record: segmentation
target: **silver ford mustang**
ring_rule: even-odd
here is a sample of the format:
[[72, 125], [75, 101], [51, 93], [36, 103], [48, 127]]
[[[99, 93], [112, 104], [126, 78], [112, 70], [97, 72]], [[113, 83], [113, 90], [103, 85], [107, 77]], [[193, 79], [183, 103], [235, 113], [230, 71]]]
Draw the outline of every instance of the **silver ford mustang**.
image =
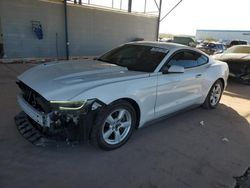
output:
[[18, 84], [22, 91], [18, 96], [18, 102], [23, 112], [16, 116], [16, 125], [23, 136], [33, 143], [39, 145], [45, 140], [63, 138], [69, 140], [87, 140], [105, 150], [115, 149], [123, 145], [130, 137], [134, 130], [153, 120], [192, 106], [202, 106], [209, 109], [213, 109], [218, 105], [223, 91], [226, 86], [229, 71], [226, 63], [214, 60], [199, 50], [176, 44], [151, 42], [133, 42], [118, 47], [94, 60], [53, 62], [39, 65], [26, 71], [18, 77]]

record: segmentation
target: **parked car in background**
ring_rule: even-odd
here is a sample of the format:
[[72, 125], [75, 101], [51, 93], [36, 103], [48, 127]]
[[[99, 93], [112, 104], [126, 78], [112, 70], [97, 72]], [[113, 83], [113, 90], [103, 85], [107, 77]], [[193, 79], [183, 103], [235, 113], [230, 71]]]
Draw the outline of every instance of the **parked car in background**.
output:
[[203, 43], [202, 43], [196, 47], [196, 48], [201, 50], [209, 55], [215, 55], [213, 54], [223, 53], [226, 48], [225, 47], [222, 43], [216, 42], [205, 42]]
[[180, 36], [174, 36], [172, 42], [175, 43], [184, 45], [192, 47], [196, 47], [196, 45], [197, 45], [195, 41], [192, 37]]
[[228, 64], [230, 72], [230, 75], [238, 78], [243, 82], [249, 84], [250, 84], [250, 45], [238, 45], [227, 49], [224, 53], [215, 55], [213, 57], [214, 59], [226, 62]]
[[241, 40], [234, 40], [230, 42], [228, 47], [231, 47], [237, 45], [246, 45], [249, 43], [247, 41]]
[[[105, 54], [96, 60], [75, 61], [67, 61], [42, 64], [28, 70], [18, 77], [18, 82], [21, 92], [18, 96], [18, 102], [23, 112], [16, 117], [16, 123], [19, 130], [25, 137], [33, 143], [41, 142], [38, 130], [47, 136], [65, 135], [67, 140], [74, 138], [80, 139], [84, 137], [100, 148], [107, 150], [115, 149], [121, 146], [128, 140], [135, 129], [141, 127], [150, 121], [189, 107], [202, 105], [206, 108], [211, 109], [216, 108], [219, 103], [222, 93], [227, 84], [228, 72], [228, 66], [225, 62], [216, 61], [198, 50], [185, 46], [172, 43], [142, 42], [133, 42], [118, 47]], [[73, 137], [70, 133], [78, 135]]]
[[173, 39], [171, 38], [161, 38], [160, 37], [159, 42], [173, 42]]

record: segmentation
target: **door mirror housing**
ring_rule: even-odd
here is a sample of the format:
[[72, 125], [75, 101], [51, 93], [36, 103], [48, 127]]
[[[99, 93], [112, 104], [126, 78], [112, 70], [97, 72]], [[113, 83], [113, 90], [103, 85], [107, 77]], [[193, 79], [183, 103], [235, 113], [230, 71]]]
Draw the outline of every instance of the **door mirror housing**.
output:
[[162, 71], [163, 74], [170, 73], [184, 73], [185, 70], [183, 66], [176, 65], [172, 65], [167, 69]]

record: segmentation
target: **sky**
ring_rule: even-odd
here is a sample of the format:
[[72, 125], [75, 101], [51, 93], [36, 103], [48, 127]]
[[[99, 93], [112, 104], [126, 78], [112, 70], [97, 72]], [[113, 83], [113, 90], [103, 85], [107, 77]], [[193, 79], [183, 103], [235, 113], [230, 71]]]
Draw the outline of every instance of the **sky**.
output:
[[[161, 23], [160, 33], [183, 34], [195, 35], [197, 29], [230, 30], [250, 30], [250, 0], [183, 0], [181, 4], [164, 20]], [[162, 12], [165, 13], [170, 9], [177, 3], [180, 2], [177, 0], [163, 0]]]
[[[169, 15], [161, 22], [160, 29], [160, 33], [176, 34], [180, 34], [195, 35], [197, 29], [230, 30], [250, 30], [250, 0], [183, 0], [179, 6]], [[163, 0], [162, 9], [162, 16], [164, 16], [173, 6], [179, 2], [179, 0]], [[137, 11], [144, 12], [144, 4], [145, 0], [133, 0], [132, 9], [133, 11]], [[156, 11], [157, 9], [155, 5], [154, 0], [147, 0], [146, 12]], [[112, 5], [112, 0], [91, 0], [91, 3], [97, 4], [108, 5]], [[122, 0], [122, 8], [125, 9], [127, 8], [128, 0]], [[120, 0], [114, 0], [114, 5], [116, 8], [120, 8]]]

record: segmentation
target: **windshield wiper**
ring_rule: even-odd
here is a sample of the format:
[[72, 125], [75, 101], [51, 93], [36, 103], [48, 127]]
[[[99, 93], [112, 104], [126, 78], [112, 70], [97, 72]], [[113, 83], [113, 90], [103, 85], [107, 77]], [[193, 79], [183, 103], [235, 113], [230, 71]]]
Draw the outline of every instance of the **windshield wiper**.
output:
[[102, 59], [103, 58], [97, 58], [96, 60], [103, 62], [112, 63], [110, 61]]
[[122, 67], [128, 68], [126, 67], [128, 66], [123, 65], [113, 62], [100, 58], [95, 59], [102, 62], [104, 62], [115, 65]]
[[113, 62], [100, 58], [96, 59], [99, 61], [104, 62], [115, 65], [119, 66], [123, 66], [117, 63]]

